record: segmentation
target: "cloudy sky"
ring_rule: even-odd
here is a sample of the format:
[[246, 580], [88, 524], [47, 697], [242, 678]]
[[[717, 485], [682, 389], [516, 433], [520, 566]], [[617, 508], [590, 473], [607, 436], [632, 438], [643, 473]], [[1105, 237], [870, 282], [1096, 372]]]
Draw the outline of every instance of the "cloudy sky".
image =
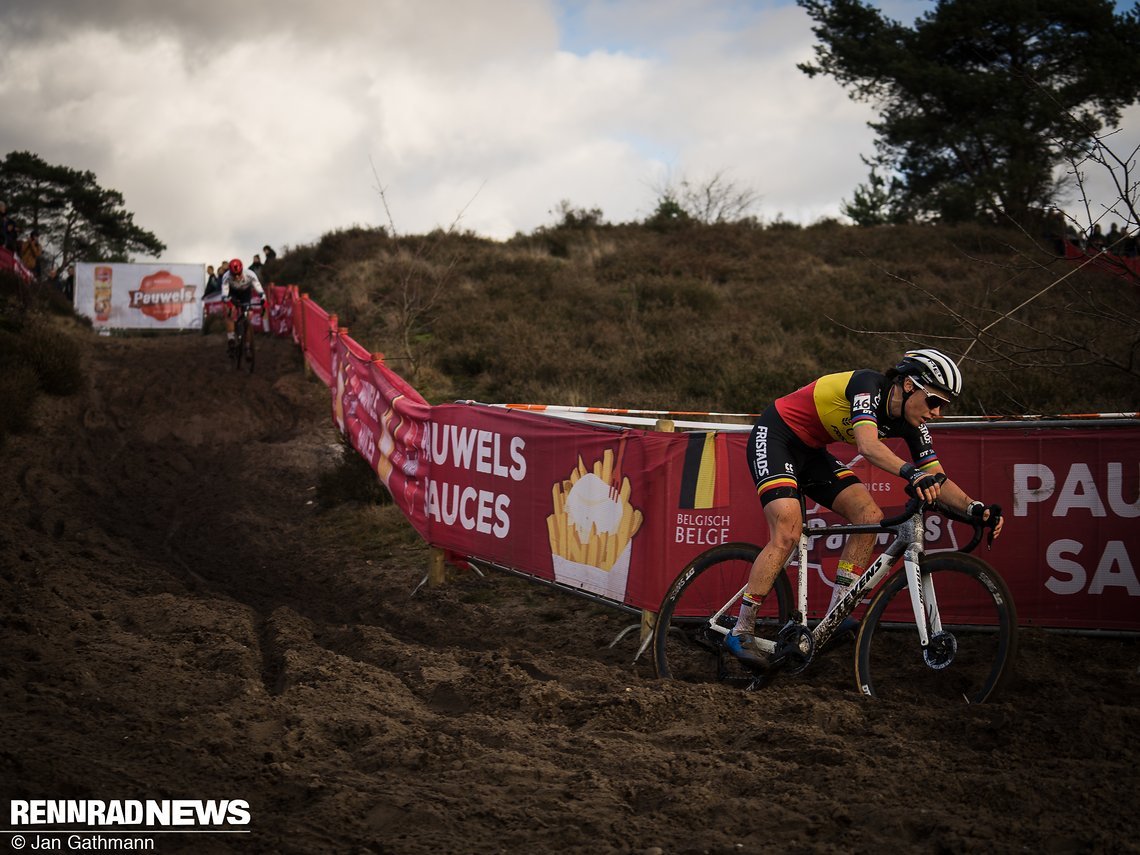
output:
[[[789, 0], [168, 0], [6, 0], [0, 14], [0, 154], [29, 149], [49, 162], [95, 172], [101, 185], [121, 192], [137, 223], [168, 245], [162, 261], [208, 263], [229, 255], [250, 258], [267, 242], [278, 249], [305, 244], [338, 227], [385, 225], [405, 234], [452, 226], [497, 239], [553, 223], [562, 199], [577, 208], [599, 208], [611, 223], [641, 219], [653, 210], [659, 188], [687, 179], [699, 184], [718, 173], [758, 195], [757, 217], [807, 223], [834, 214], [868, 173], [859, 156], [872, 154], [871, 107], [853, 102], [831, 78], [808, 79], [794, 64], [811, 58], [810, 20]], [[882, 0], [888, 16], [909, 23], [933, 6], [927, 0]]]

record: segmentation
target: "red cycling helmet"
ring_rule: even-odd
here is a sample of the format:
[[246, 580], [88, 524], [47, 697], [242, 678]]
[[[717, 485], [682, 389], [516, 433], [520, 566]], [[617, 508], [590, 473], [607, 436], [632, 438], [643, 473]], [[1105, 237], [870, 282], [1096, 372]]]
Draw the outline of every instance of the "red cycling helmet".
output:
[[243, 265], [240, 259], [234, 258], [229, 263], [229, 269], [232, 276], [241, 276], [243, 271]]

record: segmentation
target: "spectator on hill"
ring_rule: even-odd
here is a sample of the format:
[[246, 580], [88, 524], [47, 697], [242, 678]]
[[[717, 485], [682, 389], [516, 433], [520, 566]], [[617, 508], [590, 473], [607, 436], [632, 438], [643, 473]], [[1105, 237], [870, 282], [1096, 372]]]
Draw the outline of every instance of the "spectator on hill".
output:
[[53, 264], [50, 268], [45, 281], [51, 287], [57, 291], [65, 298], [70, 300], [69, 284], [67, 271]]
[[0, 201], [0, 240], [7, 249], [7, 238], [8, 226], [11, 221], [8, 215], [6, 202]]
[[1136, 257], [1138, 249], [1137, 240], [1135, 231], [1130, 232], [1126, 231], [1122, 231], [1122, 238], [1118, 250], [1118, 254], [1127, 257], [1132, 258]]
[[1045, 221], [1045, 237], [1052, 244], [1055, 254], [1065, 257], [1065, 242], [1066, 236], [1064, 215], [1058, 208], [1051, 208], [1046, 212]]
[[264, 261], [266, 265], [271, 263], [276, 259], [277, 255], [271, 246], [267, 245], [263, 246]]
[[1105, 239], [1105, 247], [1108, 252], [1120, 254], [1122, 248], [1121, 244], [1123, 235], [1119, 228], [1117, 223], [1113, 222]]
[[208, 298], [216, 293], [220, 293], [221, 289], [220, 280], [215, 271], [215, 267], [211, 265], [207, 265], [207, 278], [206, 285], [203, 297]]
[[1105, 238], [1099, 222], [1093, 225], [1092, 230], [1087, 239], [1087, 249], [1096, 253], [1103, 251], [1105, 248]]
[[28, 238], [20, 248], [20, 257], [21, 261], [37, 280], [41, 278], [41, 273], [43, 249], [39, 239], [39, 230], [33, 230]]
[[8, 218], [5, 222], [4, 227], [3, 244], [5, 248], [14, 255], [17, 255], [19, 251], [19, 229], [16, 223], [12, 219]]
[[69, 301], [74, 302], [74, 292], [75, 270], [74, 263], [68, 265], [65, 271], [61, 273], [60, 283], [62, 292]]
[[256, 275], [260, 281], [262, 274], [262, 270], [263, 264], [260, 255], [255, 254], [251, 263], [248, 269]]
[[1066, 227], [1065, 235], [1067, 242], [1083, 251], [1085, 248], [1085, 241], [1082, 233], [1070, 222]]
[[217, 267], [216, 266], [215, 272], [218, 282], [218, 293], [221, 294], [222, 282], [229, 268], [230, 259], [223, 259]]

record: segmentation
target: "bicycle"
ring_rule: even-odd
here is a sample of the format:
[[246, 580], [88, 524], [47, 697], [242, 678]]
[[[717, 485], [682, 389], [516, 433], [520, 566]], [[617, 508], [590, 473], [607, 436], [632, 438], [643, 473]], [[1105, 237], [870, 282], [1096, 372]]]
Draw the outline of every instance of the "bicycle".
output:
[[232, 303], [237, 314], [234, 323], [234, 346], [229, 349], [229, 357], [233, 361], [235, 370], [240, 370], [244, 360], [249, 373], [253, 373], [255, 362], [255, 352], [254, 335], [249, 323], [248, 312], [250, 308], [260, 308], [263, 304], [259, 301], [246, 303], [236, 302]]
[[[751, 566], [761, 547], [744, 542], [714, 546], [694, 558], [675, 579], [661, 603], [651, 640], [657, 677], [694, 681], [718, 680], [757, 690], [781, 673], [801, 674], [835, 639], [836, 631], [869, 594], [871, 598], [855, 638], [855, 678], [858, 691], [869, 697], [912, 700], [963, 698], [969, 703], [983, 703], [998, 694], [1010, 678], [1016, 657], [1017, 621], [1015, 606], [1005, 581], [991, 565], [969, 553], [980, 543], [985, 526], [978, 521], [912, 498], [901, 513], [876, 525], [841, 524], [811, 528], [805, 514], [798, 547], [784, 567], [758, 616], [755, 634], [760, 646], [773, 657], [772, 667], [763, 672], [751, 669], [725, 649], [723, 639], [732, 631]], [[809, 567], [807, 559], [812, 536], [892, 532], [896, 535], [826, 616], [809, 628], [807, 613]], [[926, 554], [924, 550], [925, 512], [936, 509], [947, 517], [974, 525], [974, 537], [962, 551]], [[798, 556], [797, 589], [794, 597], [788, 572]], [[904, 565], [887, 577], [900, 556]]]

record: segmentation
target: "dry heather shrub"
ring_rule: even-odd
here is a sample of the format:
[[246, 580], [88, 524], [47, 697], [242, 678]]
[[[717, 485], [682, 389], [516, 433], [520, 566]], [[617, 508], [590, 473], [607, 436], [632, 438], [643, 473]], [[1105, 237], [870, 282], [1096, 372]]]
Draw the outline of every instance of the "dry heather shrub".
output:
[[83, 380], [80, 349], [74, 340], [61, 331], [46, 323], [34, 322], [23, 328], [16, 351], [17, 360], [26, 364], [34, 370], [39, 380], [40, 387], [44, 392], [54, 395], [69, 395], [79, 390]]
[[[315, 275], [302, 283], [326, 309], [359, 315], [352, 336], [373, 349], [405, 355], [389, 312], [378, 308], [394, 299], [392, 270], [368, 262], [409, 253], [424, 262], [449, 265], [451, 277], [430, 312], [419, 313], [410, 343], [418, 377], [431, 375], [433, 389], [421, 389], [429, 400], [467, 399], [753, 412], [774, 398], [825, 373], [861, 367], [884, 369], [909, 345], [939, 346], [955, 356], [964, 352], [978, 329], [998, 320], [989, 343], [1012, 352], [1013, 359], [1002, 359], [986, 344], [974, 346], [963, 366], [967, 382], [965, 413], [1063, 412], [1134, 409], [1138, 397], [1135, 364], [1140, 324], [1140, 289], [1135, 282], [1090, 270], [1052, 289], [1049, 284], [1072, 269], [1024, 234], [990, 228], [914, 226], [864, 229], [825, 224], [799, 229], [776, 223], [678, 227], [663, 233], [641, 225], [593, 226], [587, 242], [581, 230], [566, 231], [563, 258], [551, 257], [550, 230], [501, 243], [460, 235], [391, 238], [360, 233], [334, 235], [296, 255]], [[358, 276], [333, 272], [334, 257], [368, 271]], [[1112, 368], [1088, 354], [1088, 344], [1124, 368]], [[1009, 321], [1000, 317], [1030, 299]]]
[[39, 389], [39, 379], [31, 366], [24, 364], [17, 364], [0, 373], [0, 442], [8, 434], [22, 433], [31, 426], [31, 409]]

